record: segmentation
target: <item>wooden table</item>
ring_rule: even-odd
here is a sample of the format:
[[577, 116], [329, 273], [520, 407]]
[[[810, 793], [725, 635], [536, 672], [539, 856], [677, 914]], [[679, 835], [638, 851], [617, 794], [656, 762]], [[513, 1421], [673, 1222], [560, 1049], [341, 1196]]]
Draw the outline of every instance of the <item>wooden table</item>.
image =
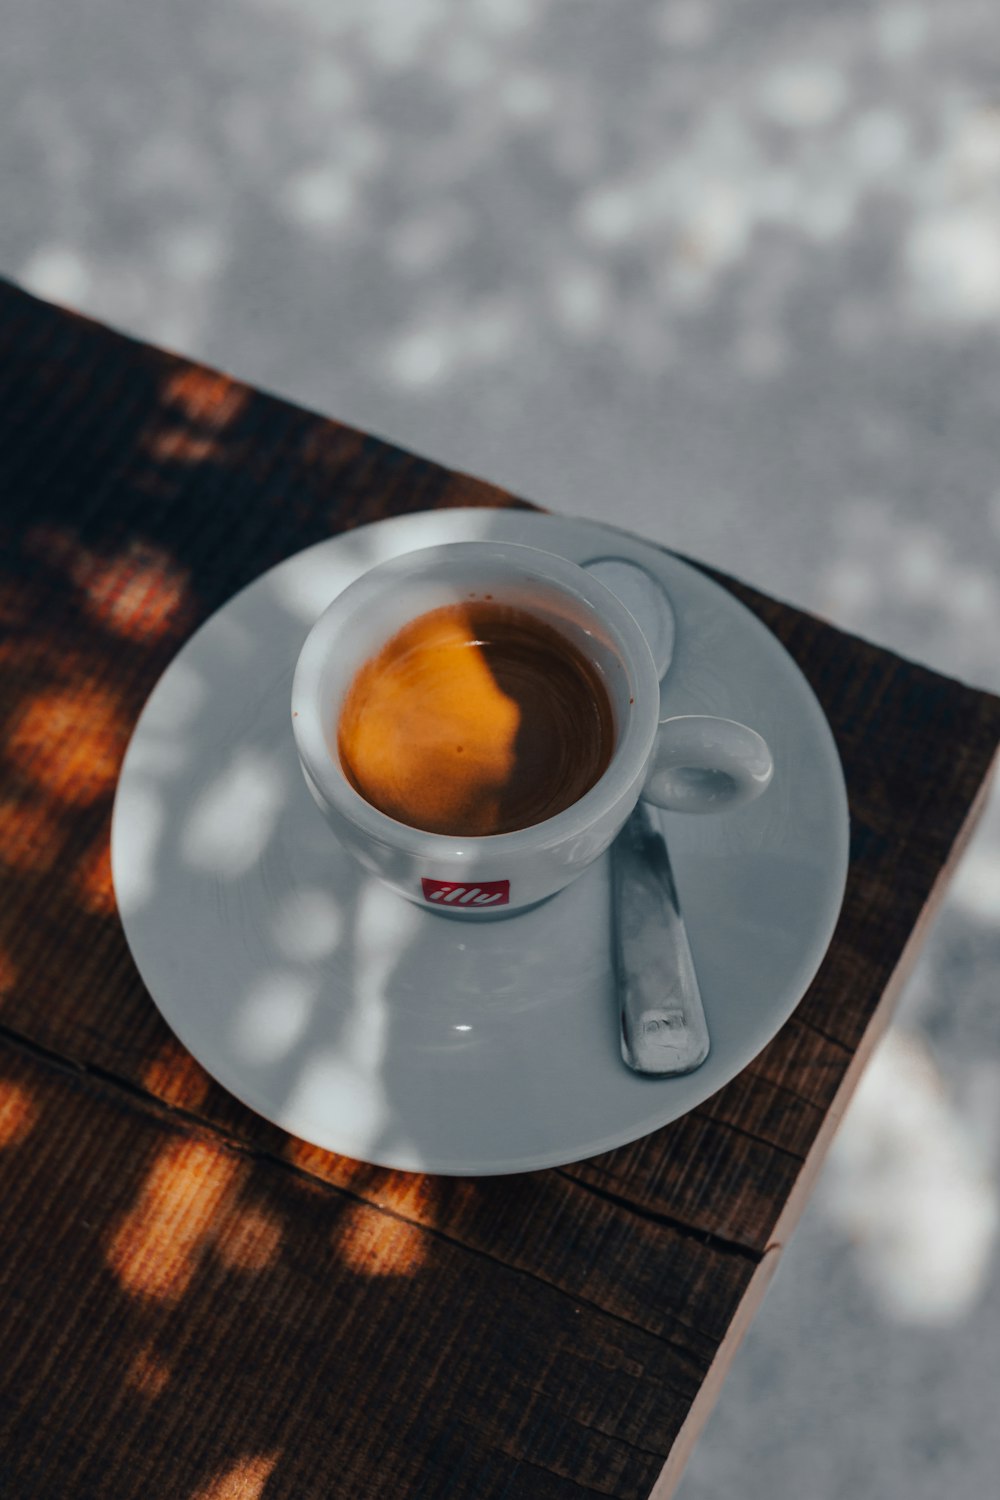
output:
[[394, 1173], [330, 1154], [284, 1135], [217, 1087], [166, 1029], [136, 973], [116, 915], [108, 858], [109, 820], [120, 758], [145, 697], [187, 635], [240, 587], [285, 556], [336, 531], [389, 515], [445, 506], [522, 505], [505, 493], [43, 303], [0, 285], [0, 873], [0, 1348], [0, 1494], [9, 1499], [165, 1496], [173, 1500], [303, 1500], [326, 1496], [565, 1500], [584, 1495], [667, 1496], [805, 1200], [815, 1173], [979, 810], [1000, 735], [1000, 701], [916, 666], [731, 580], [721, 579], [772, 628], [808, 676], [832, 724], [849, 781], [853, 859], [840, 926], [818, 977], [786, 1027], [746, 1071], [697, 1111], [642, 1141], [568, 1168], [505, 1178], [457, 1180]]

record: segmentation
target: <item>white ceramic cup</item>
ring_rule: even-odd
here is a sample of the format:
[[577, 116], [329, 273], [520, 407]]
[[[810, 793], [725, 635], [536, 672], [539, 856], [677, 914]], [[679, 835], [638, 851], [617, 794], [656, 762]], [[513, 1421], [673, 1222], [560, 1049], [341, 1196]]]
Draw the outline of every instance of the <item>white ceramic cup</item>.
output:
[[[307, 787], [342, 845], [399, 894], [426, 907], [470, 919], [507, 915], [546, 899], [574, 879], [608, 848], [641, 796], [663, 808], [689, 812], [711, 811], [750, 800], [767, 787], [774, 769], [767, 745], [752, 729], [725, 719], [693, 715], [659, 721], [659, 674], [642, 628], [616, 595], [585, 568], [539, 549], [507, 543], [453, 543], [415, 551], [372, 568], [344, 590], [315, 622], [302, 647], [292, 685], [292, 727]], [[486, 836], [454, 836], [429, 832], [399, 822], [365, 801], [343, 772], [337, 750], [338, 723], [344, 698], [358, 670], [406, 624], [428, 611], [485, 595], [531, 612], [567, 636], [597, 669], [609, 696], [615, 725], [615, 748], [605, 773], [577, 802], [545, 821], [516, 831]]]

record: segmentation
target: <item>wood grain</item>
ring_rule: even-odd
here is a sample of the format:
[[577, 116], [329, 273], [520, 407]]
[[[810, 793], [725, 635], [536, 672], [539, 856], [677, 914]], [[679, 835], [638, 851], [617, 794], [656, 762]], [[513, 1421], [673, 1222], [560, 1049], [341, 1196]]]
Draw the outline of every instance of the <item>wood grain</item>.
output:
[[646, 1139], [569, 1168], [502, 1179], [456, 1180], [393, 1173], [320, 1151], [269, 1126], [212, 1083], [167, 1031], [134, 970], [115, 911], [108, 860], [109, 817], [119, 762], [142, 702], [184, 639], [228, 597], [270, 565], [327, 535], [384, 516], [442, 506], [524, 504], [500, 491], [0, 285], [0, 1032], [5, 1081], [0, 1089], [0, 1177], [20, 1232], [0, 1257], [0, 1296], [17, 1354], [0, 1376], [0, 1486], [5, 1496], [147, 1494], [169, 1461], [180, 1500], [226, 1492], [275, 1496], [634, 1497], [666, 1494], [796, 1214], [976, 811], [1000, 737], [1000, 703], [714, 573], [775, 632], [809, 678], [833, 727], [847, 777], [852, 823], [851, 866], [842, 918], [825, 962], [795, 1015], [750, 1067], [697, 1111]]

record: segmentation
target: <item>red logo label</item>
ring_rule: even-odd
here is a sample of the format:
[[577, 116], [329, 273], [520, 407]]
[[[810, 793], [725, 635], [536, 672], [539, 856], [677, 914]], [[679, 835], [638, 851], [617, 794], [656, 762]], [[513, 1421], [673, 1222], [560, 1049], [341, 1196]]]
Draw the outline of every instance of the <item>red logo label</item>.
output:
[[482, 882], [477, 884], [460, 884], [423, 878], [421, 883], [425, 901], [443, 906], [479, 908], [509, 904], [509, 881]]

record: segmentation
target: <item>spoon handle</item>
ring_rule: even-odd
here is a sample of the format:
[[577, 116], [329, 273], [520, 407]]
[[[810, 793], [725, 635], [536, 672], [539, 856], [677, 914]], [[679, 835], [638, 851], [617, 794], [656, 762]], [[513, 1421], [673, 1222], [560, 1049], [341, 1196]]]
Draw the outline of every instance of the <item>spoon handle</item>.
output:
[[654, 810], [641, 800], [611, 849], [614, 909], [614, 950], [621, 1015], [621, 1045], [624, 1062], [638, 1073], [662, 1076], [690, 1072], [707, 1059], [710, 1043], [700, 992], [665, 842]]

